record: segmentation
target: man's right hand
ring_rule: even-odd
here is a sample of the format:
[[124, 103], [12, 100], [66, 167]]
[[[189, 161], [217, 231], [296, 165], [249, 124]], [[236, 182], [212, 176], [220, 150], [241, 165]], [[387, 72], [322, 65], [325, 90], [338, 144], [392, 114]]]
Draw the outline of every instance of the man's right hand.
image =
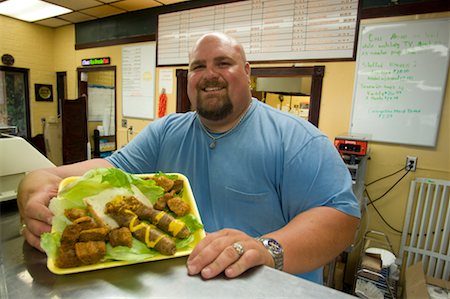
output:
[[106, 168], [114, 166], [105, 159], [98, 158], [63, 166], [33, 171], [28, 174], [19, 184], [17, 200], [22, 224], [22, 234], [28, 243], [39, 250], [43, 251], [40, 245], [40, 234], [51, 231], [51, 227], [53, 215], [48, 207], [51, 199], [57, 195], [59, 184], [62, 179], [71, 176], [81, 176], [87, 171], [94, 168]]
[[22, 225], [21, 232], [28, 243], [39, 250], [43, 251], [40, 245], [40, 235], [46, 232], [50, 232], [53, 214], [48, 207], [50, 200], [57, 195], [58, 188], [61, 178], [58, 176], [46, 170], [38, 170], [28, 174], [22, 181], [19, 186], [18, 191], [17, 202], [19, 209]]

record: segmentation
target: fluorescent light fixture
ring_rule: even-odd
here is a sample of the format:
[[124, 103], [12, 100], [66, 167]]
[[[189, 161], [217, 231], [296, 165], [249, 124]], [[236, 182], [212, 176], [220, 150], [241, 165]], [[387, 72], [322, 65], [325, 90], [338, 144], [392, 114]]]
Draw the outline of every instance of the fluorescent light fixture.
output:
[[71, 12], [72, 10], [56, 5], [38, 0], [8, 0], [6, 1], [0, 2], [0, 14], [4, 15], [25, 21], [32, 22], [53, 17]]

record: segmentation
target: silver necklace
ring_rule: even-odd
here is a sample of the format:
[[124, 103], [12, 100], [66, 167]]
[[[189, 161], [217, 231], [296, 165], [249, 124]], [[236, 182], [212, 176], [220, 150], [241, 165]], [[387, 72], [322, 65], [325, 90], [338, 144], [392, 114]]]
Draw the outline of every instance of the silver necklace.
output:
[[233, 132], [235, 128], [239, 126], [239, 125], [242, 121], [250, 109], [250, 108], [252, 105], [252, 100], [247, 108], [247, 109], [242, 115], [236, 124], [231, 128], [222, 134], [218, 136], [213, 136], [204, 125], [200, 119], [199, 118], [200, 125], [202, 129], [209, 138], [212, 139], [211, 143], [209, 144], [209, 148], [212, 149], [214, 149], [216, 147], [217, 141], [218, 140], [228, 135], [232, 132]]

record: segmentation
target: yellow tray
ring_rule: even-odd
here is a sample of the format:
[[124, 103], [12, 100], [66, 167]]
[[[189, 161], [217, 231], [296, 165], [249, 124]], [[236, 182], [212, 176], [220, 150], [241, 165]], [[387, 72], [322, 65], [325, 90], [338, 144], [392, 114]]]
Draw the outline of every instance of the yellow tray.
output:
[[[109, 268], [134, 264], [161, 260], [175, 258], [189, 255], [198, 242], [205, 237], [205, 233], [204, 229], [199, 229], [193, 233], [194, 239], [190, 244], [191, 248], [187, 250], [179, 250], [173, 255], [169, 256], [158, 254], [150, 258], [137, 261], [108, 261], [95, 264], [69, 268], [60, 268], [56, 266], [53, 258], [49, 257], [47, 260], [47, 266], [50, 271], [55, 274], [69, 274], [90, 271]], [[183, 188], [183, 199], [188, 202], [191, 208], [191, 213], [201, 223], [202, 223], [189, 181], [184, 175], [177, 173], [167, 173], [167, 175], [177, 175], [178, 179], [182, 179], [184, 181]], [[75, 181], [78, 177], [68, 177], [61, 181], [59, 187], [59, 191], [66, 185]], [[137, 176], [144, 177], [151, 177], [155, 174], [143, 174]]]

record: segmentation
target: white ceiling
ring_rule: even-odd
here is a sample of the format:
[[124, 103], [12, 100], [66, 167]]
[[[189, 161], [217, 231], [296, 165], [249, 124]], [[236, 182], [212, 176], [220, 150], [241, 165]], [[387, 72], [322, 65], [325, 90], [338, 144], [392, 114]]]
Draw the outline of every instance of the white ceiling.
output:
[[43, 0], [47, 2], [62, 6], [69, 9], [73, 10], [73, 12], [55, 17], [50, 18], [34, 22], [34, 23], [54, 28], [66, 25], [92, 20], [98, 19], [127, 12], [167, 5], [188, 1], [189, 0]]

